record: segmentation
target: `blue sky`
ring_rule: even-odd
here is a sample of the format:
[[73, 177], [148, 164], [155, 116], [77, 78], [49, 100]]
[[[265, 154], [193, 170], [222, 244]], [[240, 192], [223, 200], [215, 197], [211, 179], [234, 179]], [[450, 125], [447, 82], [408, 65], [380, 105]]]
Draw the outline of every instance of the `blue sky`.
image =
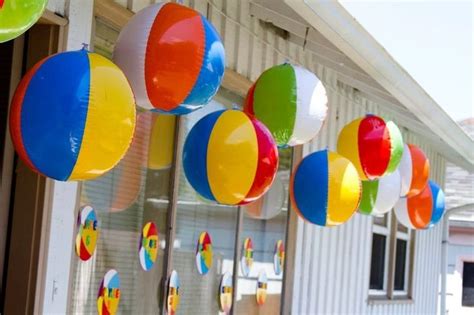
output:
[[341, 3], [389, 52], [420, 84], [444, 109], [453, 119], [457, 120], [474, 116], [473, 97], [473, 1], [350, 1], [342, 0]]

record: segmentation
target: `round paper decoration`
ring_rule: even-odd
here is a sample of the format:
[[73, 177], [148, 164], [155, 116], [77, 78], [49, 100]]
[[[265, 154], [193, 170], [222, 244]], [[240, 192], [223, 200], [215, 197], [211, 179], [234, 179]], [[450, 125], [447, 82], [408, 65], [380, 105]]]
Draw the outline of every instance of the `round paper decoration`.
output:
[[169, 315], [173, 315], [177, 312], [180, 300], [179, 290], [180, 286], [180, 282], [178, 274], [175, 270], [173, 270], [170, 275], [168, 284], [167, 305], [167, 312]]
[[117, 271], [111, 268], [105, 275], [100, 285], [99, 290], [97, 301], [98, 313], [100, 315], [113, 315], [117, 313], [120, 299], [121, 295], [120, 284], [120, 280], [119, 275]]
[[219, 290], [219, 301], [220, 311], [226, 313], [224, 314], [229, 314], [232, 306], [232, 300], [233, 286], [232, 275], [228, 272], [226, 272], [222, 277]]
[[275, 275], [281, 275], [283, 271], [285, 256], [285, 249], [284, 244], [282, 240], [278, 240], [276, 243], [274, 253], [274, 269]]
[[399, 165], [403, 152], [403, 141], [401, 133], [397, 126], [392, 121], [386, 122], [381, 118], [373, 115], [366, 116], [352, 121], [343, 128], [338, 137], [337, 148], [338, 153], [347, 158], [354, 164], [362, 180], [372, 180], [393, 172]]
[[257, 304], [261, 306], [265, 303], [267, 296], [267, 289], [268, 281], [266, 272], [263, 270], [261, 270], [258, 276], [257, 283], [256, 298]]
[[190, 8], [174, 3], [157, 3], [137, 12], [122, 30], [115, 47], [113, 59], [122, 69], [129, 79], [136, 97], [137, 105], [143, 108], [176, 114], [186, 114], [199, 108], [208, 103], [217, 91], [221, 83], [225, 68], [225, 55], [224, 48], [218, 34], [212, 25], [201, 14]]
[[215, 111], [205, 116], [196, 123], [190, 131], [185, 142], [183, 152], [183, 163], [185, 175], [193, 188], [202, 196], [221, 204], [234, 205], [242, 205], [256, 200], [268, 190], [276, 174], [278, 166], [278, 151], [271, 135], [264, 125], [240, 111], [236, 110]]
[[290, 195], [293, 207], [302, 218], [311, 223], [323, 226], [334, 226], [342, 224], [349, 220], [358, 207], [361, 195], [361, 184], [359, 176], [355, 167], [350, 161], [337, 153], [326, 150], [322, 150], [313, 153], [307, 156], [301, 161], [292, 177], [290, 185]]
[[142, 268], [146, 271], [150, 270], [153, 266], [156, 260], [158, 252], [158, 239], [159, 241], [158, 232], [156, 226], [153, 222], [148, 222], [143, 227], [140, 241], [139, 252], [139, 258]]
[[0, 0], [0, 43], [6, 42], [19, 36], [25, 32], [38, 21], [46, 7], [47, 0]]
[[400, 198], [401, 182], [399, 171], [395, 170], [394, 172], [377, 180], [367, 181], [362, 181], [362, 197], [359, 208], [359, 213], [370, 215], [383, 215], [391, 210], [399, 199]]
[[429, 178], [430, 166], [428, 158], [420, 148], [412, 144], [406, 144], [399, 168], [401, 179], [401, 196], [411, 197], [418, 194], [426, 187]]
[[297, 145], [306, 143], [317, 135], [326, 117], [328, 101], [325, 88], [319, 79], [312, 73], [304, 68], [289, 64], [281, 64], [273, 67], [263, 72], [249, 91], [244, 104], [244, 111], [264, 123], [271, 132], [278, 146], [284, 147]]
[[203, 275], [207, 274], [212, 265], [213, 258], [212, 255], [213, 254], [212, 247], [212, 241], [210, 235], [206, 232], [202, 232], [199, 238], [196, 249], [196, 264], [199, 274]]
[[242, 274], [246, 277], [249, 275], [253, 264], [253, 243], [251, 238], [246, 238], [244, 241], [242, 249], [241, 260], [241, 266]]
[[401, 224], [411, 229], [426, 229], [433, 226], [440, 221], [444, 211], [444, 194], [438, 185], [430, 181], [428, 185], [417, 195], [400, 199], [395, 206], [395, 213], [398, 220]]
[[27, 73], [18, 86], [13, 99], [10, 115], [10, 131], [15, 148], [23, 162], [33, 170], [46, 176], [60, 181], [92, 179], [103, 174], [115, 166], [126, 152], [131, 142], [135, 125], [135, 109], [133, 93], [126, 78], [119, 68], [102, 56], [83, 50], [54, 54], [39, 62]]
[[248, 216], [255, 219], [269, 220], [275, 217], [282, 212], [282, 209], [284, 205], [286, 193], [285, 192], [285, 188], [279, 176], [277, 175], [268, 192], [258, 199], [257, 200], [246, 205], [244, 207]]
[[98, 222], [96, 214], [93, 208], [89, 206], [84, 206], [80, 211], [78, 216], [77, 223], [78, 232], [76, 237], [75, 248], [77, 256], [82, 260], [87, 261], [94, 253], [96, 247], [98, 236]]

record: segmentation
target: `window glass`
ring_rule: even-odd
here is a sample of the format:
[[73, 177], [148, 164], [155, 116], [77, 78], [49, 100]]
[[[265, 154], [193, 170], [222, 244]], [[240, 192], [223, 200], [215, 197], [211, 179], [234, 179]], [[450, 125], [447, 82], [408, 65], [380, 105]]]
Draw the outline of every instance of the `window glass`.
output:
[[474, 305], [474, 262], [464, 262], [463, 267], [462, 293], [462, 306], [466, 306], [473, 307]]
[[385, 261], [386, 245], [387, 236], [374, 233], [373, 235], [372, 246], [371, 268], [370, 277], [370, 290], [384, 290]]
[[397, 239], [396, 244], [396, 254], [395, 267], [394, 286], [394, 290], [398, 290], [403, 291], [405, 290], [406, 268], [407, 256], [407, 240]]

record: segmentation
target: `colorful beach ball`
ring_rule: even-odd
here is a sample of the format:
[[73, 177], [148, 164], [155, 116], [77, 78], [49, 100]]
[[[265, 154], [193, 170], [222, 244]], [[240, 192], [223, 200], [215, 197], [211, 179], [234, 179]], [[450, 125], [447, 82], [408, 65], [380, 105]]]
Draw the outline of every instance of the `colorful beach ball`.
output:
[[207, 274], [209, 270], [212, 266], [213, 258], [212, 244], [212, 240], [208, 232], [202, 232], [199, 237], [196, 249], [196, 266], [198, 270], [199, 274], [203, 275]]
[[129, 79], [136, 97], [137, 105], [146, 109], [177, 114], [186, 114], [207, 104], [216, 93], [221, 83], [225, 68], [225, 55], [224, 48], [218, 34], [209, 21], [193, 9], [174, 3], [160, 3], [149, 6], [135, 14], [121, 32], [115, 47], [113, 59], [122, 69]]
[[25, 32], [38, 21], [46, 7], [47, 0], [0, 0], [0, 43], [6, 42], [19, 36]]
[[33, 170], [48, 177], [62, 181], [91, 179], [101, 175], [113, 168], [123, 157], [131, 142], [135, 126], [135, 106], [133, 94], [126, 78], [120, 69], [107, 59], [99, 55], [83, 50], [54, 54], [37, 63], [24, 77], [17, 88], [12, 103], [10, 115], [10, 131], [15, 148], [23, 162]]
[[412, 144], [406, 144], [399, 168], [401, 179], [401, 196], [404, 197], [406, 196], [411, 197], [420, 193], [426, 186], [429, 180], [430, 164], [428, 159], [423, 151], [418, 147]]
[[265, 270], [261, 270], [259, 273], [257, 280], [256, 299], [257, 304], [260, 306], [264, 305], [266, 301], [267, 297], [267, 293], [268, 279]]
[[337, 152], [351, 161], [357, 169], [362, 180], [371, 180], [379, 178], [394, 171], [399, 165], [403, 152], [403, 141], [401, 133], [398, 127], [392, 121], [386, 122], [380, 117], [373, 115], [369, 115], [355, 120], [346, 125], [341, 131], [338, 138], [337, 147]]
[[362, 181], [362, 196], [359, 208], [359, 213], [370, 215], [382, 215], [390, 211], [394, 206], [400, 197], [401, 185], [401, 178], [398, 170], [394, 170], [396, 171], [377, 180], [367, 181]]
[[322, 83], [313, 73], [302, 67], [286, 63], [275, 66], [263, 72], [248, 92], [244, 106], [244, 111], [255, 117], [268, 127], [279, 147], [293, 146], [306, 143], [315, 137], [321, 128], [327, 113], [327, 98], [326, 91]]
[[277, 148], [271, 135], [264, 125], [255, 119], [251, 118], [242, 111], [234, 110], [215, 111], [205, 116], [194, 125], [187, 136], [183, 151], [183, 163], [185, 175], [193, 188], [202, 196], [221, 204], [234, 205], [242, 205], [256, 200], [268, 190], [274, 179], [278, 166], [278, 153]]
[[282, 211], [287, 195], [285, 191], [285, 187], [279, 176], [277, 175], [270, 188], [268, 192], [261, 197], [255, 201], [245, 205], [244, 208], [248, 216], [254, 219], [267, 220], [271, 219], [279, 215]]
[[400, 223], [408, 228], [415, 229], [427, 229], [439, 222], [444, 212], [445, 205], [443, 192], [438, 185], [429, 180], [429, 184], [417, 195], [400, 199], [395, 206], [395, 213], [397, 218]]
[[173, 270], [170, 275], [168, 282], [167, 301], [167, 314], [172, 315], [176, 314], [179, 306], [180, 300], [180, 280], [178, 274], [175, 270]]
[[342, 224], [349, 220], [358, 207], [361, 195], [361, 184], [359, 176], [355, 167], [350, 161], [337, 153], [326, 150], [322, 150], [313, 153], [305, 157], [297, 167], [291, 179], [290, 194], [293, 208], [302, 218], [311, 223], [323, 226], [334, 226]]
[[80, 211], [78, 216], [77, 223], [77, 227], [78, 231], [76, 237], [75, 247], [77, 256], [82, 260], [86, 261], [94, 254], [97, 242], [98, 236], [98, 220], [95, 212], [93, 208], [89, 206], [84, 206]]
[[142, 230], [139, 248], [139, 257], [140, 263], [143, 269], [143, 270], [147, 271], [151, 269], [155, 263], [157, 258], [158, 250], [158, 241], [159, 243], [158, 231], [155, 224], [152, 222], [147, 222], [142, 229]]
[[219, 305], [220, 311], [226, 314], [229, 314], [232, 307], [233, 282], [232, 275], [228, 272], [227, 272], [223, 274], [220, 285], [219, 290]]
[[98, 315], [113, 315], [117, 313], [121, 295], [120, 284], [120, 280], [119, 275], [117, 271], [111, 268], [105, 275], [100, 285], [99, 290], [97, 301]]

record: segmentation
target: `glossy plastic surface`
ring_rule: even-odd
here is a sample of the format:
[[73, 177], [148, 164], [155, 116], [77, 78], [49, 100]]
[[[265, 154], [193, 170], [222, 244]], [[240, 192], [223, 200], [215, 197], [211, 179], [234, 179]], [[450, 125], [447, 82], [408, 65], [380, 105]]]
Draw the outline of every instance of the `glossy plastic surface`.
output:
[[431, 227], [437, 224], [441, 219], [444, 213], [445, 209], [445, 196], [443, 190], [434, 182], [430, 180], [429, 183], [433, 198], [433, 209], [431, 219], [429, 224], [428, 227]]
[[411, 197], [417, 195], [425, 188], [428, 183], [430, 168], [429, 160], [420, 148], [412, 144], [406, 144], [404, 150], [399, 168], [401, 179], [401, 197]]
[[285, 192], [285, 188], [279, 176], [277, 175], [270, 188], [268, 192], [253, 202], [243, 205], [247, 215], [255, 219], [268, 220], [277, 216], [281, 212], [284, 205], [286, 195]]
[[13, 39], [19, 36], [25, 32], [38, 21], [46, 7], [47, 0], [0, 0], [0, 43], [2, 43]]
[[362, 181], [362, 199], [359, 208], [359, 212], [363, 214], [374, 215], [382, 215], [390, 211], [394, 206], [400, 197], [401, 185], [401, 179], [398, 169], [396, 171], [377, 180], [369, 181]]
[[98, 238], [99, 233], [98, 228], [98, 219], [95, 212], [93, 208], [89, 206], [85, 206], [80, 209], [77, 221], [77, 232], [75, 244], [75, 250], [77, 255], [81, 260], [86, 261], [94, 254]]
[[158, 235], [158, 231], [155, 224], [152, 222], [148, 222], [143, 226], [140, 240], [139, 249], [139, 258], [141, 266], [145, 271], [149, 271], [154, 265], [156, 261], [158, 252], [158, 246], [159, 240]]
[[111, 268], [105, 275], [100, 285], [98, 295], [97, 301], [98, 315], [113, 315], [117, 313], [121, 296], [120, 281], [119, 275], [117, 271]]
[[207, 274], [209, 270], [212, 266], [213, 259], [212, 240], [208, 232], [202, 232], [199, 237], [196, 248], [196, 266], [199, 274], [203, 275]]
[[424, 229], [428, 227], [431, 221], [433, 212], [433, 197], [430, 185], [426, 185], [424, 189], [418, 194], [414, 196], [406, 197], [400, 199], [395, 206], [395, 213], [398, 220], [401, 224], [409, 228], [414, 229]]

